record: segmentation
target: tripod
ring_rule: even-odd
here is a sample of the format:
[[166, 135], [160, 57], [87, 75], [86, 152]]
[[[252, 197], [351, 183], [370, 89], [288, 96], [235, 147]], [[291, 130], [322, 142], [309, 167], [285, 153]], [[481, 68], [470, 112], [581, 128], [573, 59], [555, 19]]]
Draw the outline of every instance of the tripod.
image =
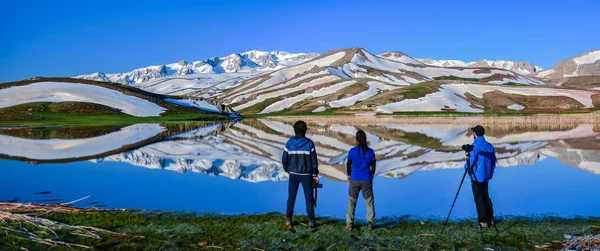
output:
[[[471, 167], [470, 158], [470, 153], [466, 152], [467, 169], [465, 171], [463, 175], [458, 189], [454, 199], [450, 210], [444, 224], [441, 234], [443, 234], [449, 220], [449, 218], [452, 212], [459, 194], [461, 189], [465, 178], [468, 172], [469, 173], [474, 176], [473, 177], [474, 180], [477, 181], [477, 179]], [[480, 233], [483, 240], [483, 228], [480, 227]], [[497, 233], [499, 233], [498, 229], [497, 228], [494, 223], [494, 227]]]

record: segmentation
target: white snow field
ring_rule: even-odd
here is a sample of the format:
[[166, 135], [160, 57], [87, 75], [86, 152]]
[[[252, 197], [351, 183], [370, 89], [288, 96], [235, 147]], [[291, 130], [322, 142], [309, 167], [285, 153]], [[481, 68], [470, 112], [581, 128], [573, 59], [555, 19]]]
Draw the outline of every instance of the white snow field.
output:
[[126, 95], [118, 91], [93, 85], [57, 82], [42, 82], [21, 86], [16, 86], [0, 90], [0, 108], [8, 107], [26, 103], [41, 102], [64, 102], [68, 101], [93, 103], [107, 106], [118, 109], [127, 114], [140, 117], [158, 116], [167, 109], [151, 102], [137, 97]]
[[600, 60], [600, 50], [596, 50], [598, 51], [592, 51], [582, 56], [574, 58], [573, 61], [578, 64], [592, 64], [599, 60]]
[[453, 109], [459, 112], [483, 112], [483, 110], [471, 107], [470, 103], [459, 96], [451, 90], [441, 88], [439, 92], [428, 94], [423, 97], [416, 99], [406, 99], [399, 102], [382, 105], [377, 108], [376, 112], [381, 113], [405, 112], [412, 111], [439, 111], [444, 108]]
[[199, 109], [202, 110], [215, 113], [221, 113], [221, 112], [216, 106], [211, 104], [206, 101], [202, 100], [184, 99], [165, 99], [165, 101], [169, 102], [183, 106], [190, 107], [194, 107]]
[[378, 88], [374, 87], [369, 87], [369, 89], [365, 91], [350, 97], [330, 102], [330, 106], [335, 108], [340, 107], [344, 107], [351, 106], [357, 103], [357, 102], [365, 100], [378, 94], [380, 91]]
[[[464, 84], [445, 84], [440, 86], [439, 92], [428, 94], [423, 97], [416, 99], [406, 99], [399, 102], [382, 105], [377, 108], [376, 112], [381, 113], [387, 113], [413, 111], [439, 111], [443, 108], [450, 109], [454, 109], [459, 112], [483, 112], [482, 109], [472, 107], [470, 102], [465, 100], [467, 92], [478, 98], [483, 98], [484, 93], [495, 91], [500, 91], [509, 94], [517, 94], [529, 96], [562, 96], [571, 98], [581, 103], [587, 108], [593, 108], [592, 96], [600, 92], [589, 90], [579, 90], [533, 87], [517, 87], [490, 85]], [[520, 105], [510, 105], [509, 109], [519, 110], [525, 108]]]
[[90, 138], [74, 139], [54, 139], [36, 140], [10, 136], [0, 135], [0, 154], [4, 154], [10, 156], [41, 160], [49, 160], [75, 158], [98, 155], [107, 152], [148, 139], [166, 130], [167, 129], [157, 124], [137, 124], [122, 128], [118, 131], [104, 135]]
[[543, 78], [555, 72], [555, 70], [553, 69], [548, 69], [546, 70], [541, 71], [535, 75], [538, 77]]
[[314, 113], [326, 111], [328, 109], [324, 106], [320, 106], [318, 107], [312, 111]]
[[[342, 82], [326, 87], [321, 88], [313, 91], [309, 93], [305, 93], [273, 103], [265, 108], [260, 112], [261, 114], [266, 113], [284, 110], [290, 107], [296, 103], [301, 101], [309, 97], [320, 97], [332, 94], [344, 88], [352, 85], [357, 82], [353, 80], [351, 81], [346, 81]], [[318, 79], [302, 84], [296, 88], [286, 89], [282, 91], [274, 92], [263, 95], [260, 95], [256, 98], [263, 100], [271, 97], [275, 97], [280, 96], [279, 93], [289, 93], [293, 92], [297, 88], [302, 88], [303, 85], [316, 85], [329, 81], [326, 79], [334, 78], [338, 78], [336, 77], [331, 76], [327, 77]], [[248, 103], [254, 103], [253, 101]]]

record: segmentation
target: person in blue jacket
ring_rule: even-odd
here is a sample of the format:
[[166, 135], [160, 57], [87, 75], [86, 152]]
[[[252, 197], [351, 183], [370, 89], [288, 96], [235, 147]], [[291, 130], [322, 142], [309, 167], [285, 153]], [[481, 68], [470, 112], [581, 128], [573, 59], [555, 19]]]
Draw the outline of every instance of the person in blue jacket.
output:
[[[489, 196], [488, 185], [493, 176], [497, 161], [494, 147], [484, 139], [485, 129], [479, 125], [470, 129], [473, 133], [474, 141], [472, 149], [469, 153], [470, 157], [464, 167], [470, 174], [473, 194], [478, 216], [478, 220], [477, 227], [485, 228], [495, 225], [494, 220], [492, 202]], [[470, 164], [471, 170], [468, 170], [468, 164]]]
[[290, 138], [287, 142], [284, 149], [282, 159], [283, 168], [289, 175], [288, 195], [286, 215], [286, 226], [292, 226], [292, 219], [297, 192], [301, 183], [303, 189], [308, 217], [309, 219], [308, 228], [315, 228], [315, 215], [313, 201], [313, 185], [319, 182], [319, 175], [317, 155], [314, 143], [305, 136], [307, 131], [307, 124], [303, 121], [297, 121], [294, 125], [295, 137]]
[[366, 204], [367, 212], [368, 229], [374, 229], [375, 225], [375, 214], [374, 203], [373, 186], [372, 182], [376, 169], [376, 162], [374, 150], [368, 147], [366, 133], [359, 129], [356, 135], [356, 147], [349, 150], [347, 161], [347, 171], [349, 182], [348, 210], [346, 216], [346, 229], [352, 230], [355, 217], [355, 210], [359, 192], [362, 192], [363, 198]]

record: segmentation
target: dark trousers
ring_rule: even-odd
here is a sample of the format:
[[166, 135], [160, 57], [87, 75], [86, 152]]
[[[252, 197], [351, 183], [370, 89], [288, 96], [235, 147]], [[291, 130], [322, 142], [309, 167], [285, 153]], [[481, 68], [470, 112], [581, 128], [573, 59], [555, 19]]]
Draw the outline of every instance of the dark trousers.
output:
[[489, 196], [488, 187], [488, 182], [478, 182], [472, 181], [472, 190], [477, 211], [478, 217], [478, 222], [490, 223], [493, 219], [493, 211], [492, 202]]
[[294, 209], [297, 192], [300, 184], [301, 184], [303, 189], [306, 205], [306, 210], [310, 221], [314, 221], [315, 217], [313, 201], [313, 179], [312, 175], [300, 175], [290, 174], [289, 179], [288, 193], [288, 197], [286, 215], [288, 219], [292, 219]]

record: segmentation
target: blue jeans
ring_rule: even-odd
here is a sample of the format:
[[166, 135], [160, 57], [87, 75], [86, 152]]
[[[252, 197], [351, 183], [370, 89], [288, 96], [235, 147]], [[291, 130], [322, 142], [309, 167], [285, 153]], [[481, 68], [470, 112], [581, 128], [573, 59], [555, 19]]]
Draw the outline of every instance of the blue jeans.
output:
[[286, 218], [291, 219], [293, 215], [296, 197], [299, 186], [301, 184], [303, 189], [306, 205], [306, 210], [310, 221], [314, 221], [315, 217], [313, 201], [313, 179], [312, 175], [300, 175], [290, 174], [289, 178], [288, 195], [286, 215]]

